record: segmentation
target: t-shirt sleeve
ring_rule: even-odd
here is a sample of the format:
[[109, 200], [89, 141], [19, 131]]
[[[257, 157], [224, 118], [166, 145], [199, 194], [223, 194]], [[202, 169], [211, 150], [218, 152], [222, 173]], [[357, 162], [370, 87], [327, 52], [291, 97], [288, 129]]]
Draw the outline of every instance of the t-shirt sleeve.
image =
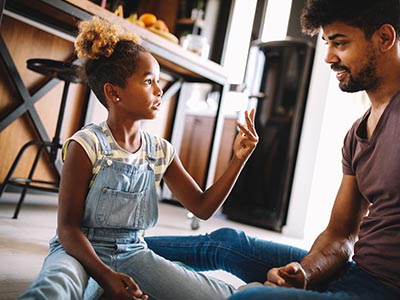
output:
[[157, 160], [155, 167], [155, 174], [156, 178], [155, 178], [158, 183], [161, 181], [164, 174], [173, 160], [175, 155], [175, 149], [173, 145], [168, 141], [160, 137], [155, 137], [156, 144]]
[[342, 149], [342, 170], [343, 174], [348, 175], [355, 175], [352, 165], [352, 156], [353, 151], [352, 150], [354, 146], [353, 144], [354, 138], [354, 125], [347, 133], [344, 139], [344, 141]]
[[174, 146], [168, 141], [162, 138], [158, 137], [157, 137], [159, 145], [160, 145], [160, 149], [163, 153], [162, 157], [163, 156], [165, 160], [165, 168], [168, 168], [169, 164], [170, 165], [174, 158], [176, 154], [176, 151]]
[[77, 132], [71, 137], [66, 140], [63, 145], [62, 152], [62, 160], [65, 161], [69, 145], [70, 145], [71, 141], [75, 141], [76, 142], [83, 148], [90, 160], [92, 164], [92, 166], [94, 165], [97, 159], [97, 155], [99, 150], [99, 145], [97, 141], [97, 139], [95, 135], [92, 131], [85, 129], [84, 129]]

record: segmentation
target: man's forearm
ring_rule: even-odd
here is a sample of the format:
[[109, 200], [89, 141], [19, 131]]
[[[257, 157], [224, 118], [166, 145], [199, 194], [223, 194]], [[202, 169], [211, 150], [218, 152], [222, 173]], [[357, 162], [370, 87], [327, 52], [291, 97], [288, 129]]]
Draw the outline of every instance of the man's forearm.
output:
[[324, 231], [316, 240], [309, 253], [301, 262], [301, 264], [306, 273], [307, 285], [308, 288], [317, 286], [325, 282], [329, 279], [335, 276], [342, 270], [352, 254], [354, 242], [351, 238], [341, 238], [335, 237]]

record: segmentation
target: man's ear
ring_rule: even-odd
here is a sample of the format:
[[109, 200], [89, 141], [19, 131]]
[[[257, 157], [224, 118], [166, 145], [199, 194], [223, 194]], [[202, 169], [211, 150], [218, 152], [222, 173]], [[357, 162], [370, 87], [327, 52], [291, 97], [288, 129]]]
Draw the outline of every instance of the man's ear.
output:
[[380, 50], [383, 52], [385, 52], [389, 50], [393, 47], [397, 40], [397, 36], [396, 31], [392, 25], [388, 24], [383, 24], [377, 31], [378, 38]]

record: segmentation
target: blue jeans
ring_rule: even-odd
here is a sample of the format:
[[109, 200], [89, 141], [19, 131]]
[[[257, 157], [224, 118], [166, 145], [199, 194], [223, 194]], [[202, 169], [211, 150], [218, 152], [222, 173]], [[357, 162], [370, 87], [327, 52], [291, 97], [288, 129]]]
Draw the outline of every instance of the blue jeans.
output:
[[[88, 233], [89, 238], [97, 254], [102, 261], [116, 271], [129, 275], [134, 279], [144, 293], [148, 295], [150, 300], [169, 300], [184, 299], [203, 300], [207, 299], [223, 300], [233, 294], [235, 288], [227, 283], [187, 269], [163, 258], [147, 248], [145, 243], [137, 241], [142, 238], [127, 232], [113, 232], [100, 230], [92, 234]], [[66, 253], [58, 240], [54, 239], [51, 244], [51, 250], [46, 259], [39, 275], [31, 286], [19, 299], [30, 300], [72, 300], [85, 299], [92, 300], [99, 299], [104, 292], [95, 281], [89, 277], [85, 270], [77, 260]]]
[[[154, 252], [170, 260], [179, 261], [198, 271], [224, 270], [235, 275], [246, 283], [255, 282], [265, 282], [268, 269], [281, 266], [293, 261], [301, 261], [308, 251], [297, 248], [248, 236], [243, 232], [228, 228], [223, 228], [205, 235], [189, 236], [170, 236], [148, 237], [144, 238], [148, 245]], [[353, 262], [349, 262], [342, 274], [337, 278], [318, 290], [304, 290], [291, 288], [262, 286], [249, 288], [232, 295], [228, 300], [275, 300], [295, 299], [320, 300], [333, 300], [337, 299], [346, 300], [360, 299], [369, 300], [399, 300], [400, 295], [361, 269]]]

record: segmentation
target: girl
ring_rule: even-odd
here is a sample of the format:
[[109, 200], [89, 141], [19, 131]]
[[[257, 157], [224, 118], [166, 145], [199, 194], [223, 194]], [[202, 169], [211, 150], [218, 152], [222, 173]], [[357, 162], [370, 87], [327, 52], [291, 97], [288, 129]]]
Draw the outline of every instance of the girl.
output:
[[162, 178], [173, 193], [186, 208], [202, 219], [210, 218], [226, 198], [244, 165], [256, 146], [258, 139], [254, 126], [254, 111], [245, 114], [246, 125], [237, 124], [240, 129], [234, 143], [234, 155], [225, 173], [216, 183], [205, 191], [201, 190], [184, 168], [172, 145], [163, 139], [140, 130], [141, 119], [154, 119], [161, 105], [162, 90], [159, 85], [160, 66], [152, 55], [139, 44], [137, 36], [94, 16], [92, 20], [81, 22], [75, 46], [78, 58], [86, 58], [84, 69], [87, 81], [99, 100], [108, 110], [108, 119], [98, 125], [92, 124], [79, 131], [65, 142], [63, 149], [64, 164], [60, 183], [57, 234], [50, 243], [50, 252], [37, 279], [20, 299], [98, 299], [98, 284], [108, 299], [143, 299], [176, 300], [225, 299], [233, 293], [234, 287], [220, 281], [186, 269], [157, 255], [149, 249], [144, 241], [142, 231], [155, 225], [157, 220], [157, 204], [156, 189]]

